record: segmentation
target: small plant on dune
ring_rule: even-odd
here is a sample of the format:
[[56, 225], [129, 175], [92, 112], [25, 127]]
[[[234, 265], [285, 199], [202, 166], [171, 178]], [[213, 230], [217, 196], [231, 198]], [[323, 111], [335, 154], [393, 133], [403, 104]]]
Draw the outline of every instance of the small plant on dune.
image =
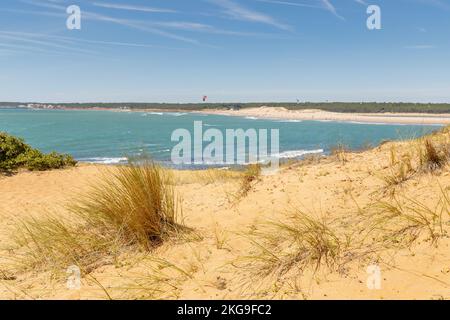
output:
[[216, 246], [216, 248], [220, 250], [225, 249], [227, 240], [228, 240], [228, 236], [225, 230], [224, 230], [220, 227], [218, 223], [215, 224], [214, 233], [214, 238]]
[[449, 144], [444, 144], [440, 146], [436, 146], [429, 138], [424, 141], [424, 146], [423, 151], [420, 156], [420, 162], [423, 169], [430, 171], [435, 171], [443, 168], [447, 163], [449, 159]]
[[448, 209], [450, 204], [448, 195], [443, 191], [443, 195], [436, 205], [431, 208], [416, 200], [404, 197], [402, 198], [395, 197], [392, 202], [380, 201], [371, 207], [368, 211], [370, 218], [370, 226], [368, 229], [374, 234], [378, 234], [379, 238], [379, 242], [387, 246], [410, 246], [425, 230], [428, 240], [435, 244], [438, 239], [445, 235], [444, 225], [445, 213], [448, 213]]
[[390, 149], [390, 165], [393, 166], [397, 165], [398, 161], [397, 158], [397, 154], [396, 150], [395, 145], [392, 145]]
[[233, 170], [210, 168], [211, 169], [189, 171], [185, 170], [181, 171], [175, 171], [173, 174], [174, 177], [173, 180], [176, 185], [182, 185], [198, 183], [204, 185], [236, 181], [240, 180], [243, 175], [243, 172], [237, 170]]
[[392, 195], [395, 193], [395, 187], [399, 186], [413, 177], [417, 173], [413, 166], [412, 157], [410, 153], [403, 154], [400, 158], [397, 154], [395, 146], [390, 147], [390, 167], [388, 168], [389, 172], [386, 174], [382, 174], [378, 176], [384, 183], [386, 189], [390, 191]]
[[341, 143], [340, 143], [333, 147], [331, 147], [331, 154], [337, 158], [342, 164], [344, 164], [348, 162], [347, 155], [349, 152], [349, 147]]
[[249, 266], [254, 269], [258, 273], [264, 276], [268, 276], [274, 274], [279, 278], [288, 272], [293, 268], [303, 270], [308, 267], [312, 267], [317, 270], [324, 265], [330, 268], [336, 268], [342, 256], [343, 248], [343, 242], [328, 222], [324, 220], [315, 218], [300, 211], [295, 211], [286, 222], [271, 222], [263, 226], [262, 231], [255, 231], [252, 235], [251, 240], [254, 245], [254, 254], [244, 258], [249, 262]]
[[79, 196], [68, 208], [70, 219], [57, 218], [53, 216], [42, 219], [31, 218], [20, 221], [18, 229], [15, 233], [15, 242], [19, 249], [20, 262], [34, 268], [51, 268], [60, 270], [72, 264], [76, 264], [86, 272], [94, 269], [100, 265], [109, 262], [127, 249], [150, 250], [169, 238], [175, 236], [184, 229], [179, 220], [178, 200], [171, 185], [171, 177], [157, 165], [150, 162], [142, 164], [132, 164], [112, 169], [106, 173], [101, 181], [92, 187], [92, 192]]
[[207, 169], [205, 170], [201, 170], [197, 172], [196, 172], [195, 176], [197, 179], [199, 181], [206, 184], [212, 184], [225, 181], [241, 179], [242, 173], [235, 171], [230, 170], [214, 169]]
[[415, 170], [413, 168], [411, 163], [410, 158], [406, 158], [390, 168], [390, 172], [386, 175], [381, 177], [384, 181], [387, 188], [395, 187], [407, 181], [415, 174]]
[[120, 285], [119, 289], [121, 294], [125, 293], [130, 295], [125, 297], [121, 296], [120, 298], [130, 299], [128, 298], [145, 300], [152, 299], [179, 299], [182, 291], [182, 285], [187, 281], [192, 280], [196, 270], [195, 266], [179, 265], [167, 260], [151, 256], [146, 256], [141, 262], [139, 272], [127, 272], [120, 276], [126, 282]]
[[247, 196], [251, 189], [253, 185], [253, 183], [259, 179], [261, 174], [261, 165], [257, 164], [251, 164], [246, 167], [246, 170], [243, 177], [242, 177], [240, 189], [240, 198], [243, 198]]

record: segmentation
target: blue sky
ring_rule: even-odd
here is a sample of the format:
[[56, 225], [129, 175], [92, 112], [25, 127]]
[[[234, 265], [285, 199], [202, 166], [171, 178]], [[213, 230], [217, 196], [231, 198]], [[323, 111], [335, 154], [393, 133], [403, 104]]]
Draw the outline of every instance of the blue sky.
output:
[[[2, 0], [0, 6], [0, 101], [83, 102], [200, 102], [203, 95], [207, 95], [210, 102], [283, 101], [385, 101], [450, 102], [450, 0], [322, 0], [45, 0]], [[368, 4], [380, 5], [382, 15], [382, 29], [369, 31], [366, 26]], [[68, 30], [66, 7], [77, 4], [81, 9], [82, 30]]]

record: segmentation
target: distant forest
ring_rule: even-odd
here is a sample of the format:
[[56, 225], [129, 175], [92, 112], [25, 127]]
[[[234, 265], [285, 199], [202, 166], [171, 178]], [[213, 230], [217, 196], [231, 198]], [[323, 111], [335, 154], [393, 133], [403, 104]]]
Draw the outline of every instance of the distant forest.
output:
[[[227, 109], [250, 108], [263, 106], [274, 107], [284, 107], [291, 110], [314, 109], [320, 109], [325, 111], [349, 113], [354, 112], [383, 113], [383, 112], [428, 113], [450, 113], [450, 103], [446, 104], [400, 103], [351, 103], [341, 102], [319, 103], [305, 102], [303, 103], [210, 103], [183, 104], [165, 103], [49, 103], [47, 104], [69, 108], [110, 108], [117, 109], [126, 107], [133, 110], [150, 109], [159, 109], [176, 110], [191, 111], [209, 109]], [[15, 107], [29, 103], [9, 102], [0, 102], [0, 107], [10, 106]]]

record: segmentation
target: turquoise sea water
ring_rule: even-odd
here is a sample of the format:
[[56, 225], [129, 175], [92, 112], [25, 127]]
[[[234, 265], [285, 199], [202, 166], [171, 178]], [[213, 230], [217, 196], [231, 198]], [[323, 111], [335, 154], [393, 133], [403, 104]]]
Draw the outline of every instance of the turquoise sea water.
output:
[[173, 130], [183, 128], [193, 132], [193, 121], [203, 121], [204, 131], [211, 127], [221, 130], [225, 134], [225, 129], [280, 129], [280, 158], [299, 157], [309, 152], [329, 152], [330, 148], [338, 144], [345, 144], [354, 150], [369, 145], [376, 145], [382, 141], [416, 137], [440, 128], [437, 126], [370, 124], [335, 122], [272, 120], [183, 113], [120, 112], [100, 111], [35, 110], [14, 108], [0, 108], [0, 130], [23, 138], [34, 147], [46, 152], [55, 151], [72, 154], [79, 161], [102, 163], [118, 163], [126, 160], [126, 156], [150, 155], [156, 160], [170, 165], [171, 150], [178, 143], [170, 141]]

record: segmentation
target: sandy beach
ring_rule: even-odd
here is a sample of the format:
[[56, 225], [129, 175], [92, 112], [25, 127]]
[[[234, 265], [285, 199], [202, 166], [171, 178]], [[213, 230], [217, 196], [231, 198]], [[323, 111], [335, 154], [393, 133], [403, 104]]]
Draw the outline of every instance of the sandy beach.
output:
[[57, 108], [60, 110], [73, 110], [84, 111], [88, 110], [95, 111], [128, 112], [137, 112], [141, 113], [154, 112], [206, 114], [243, 117], [280, 120], [303, 120], [330, 121], [381, 124], [437, 125], [446, 125], [450, 124], [450, 114], [412, 113], [403, 113], [399, 112], [393, 113], [388, 112], [384, 113], [352, 113], [332, 112], [316, 109], [292, 110], [282, 107], [272, 107], [262, 106], [258, 108], [248, 108], [237, 110], [211, 109], [207, 109], [199, 111], [194, 111], [182, 109], [136, 109], [126, 110], [114, 108], [93, 107], [89, 108]]
[[336, 121], [350, 122], [373, 123], [411, 124], [436, 125], [443, 125], [450, 124], [450, 114], [404, 113], [339, 113], [313, 109], [307, 110], [289, 110], [285, 108], [271, 107], [263, 106], [259, 108], [251, 108], [234, 111], [230, 110], [211, 110], [199, 111], [199, 113], [224, 115], [229, 116], [234, 116], [251, 117], [269, 119], [298, 120]]
[[[104, 263], [83, 276], [81, 288], [76, 290], [67, 288], [65, 269], [58, 277], [50, 270], [23, 270], [18, 267], [22, 250], [11, 245], [13, 228], [21, 219], [32, 216], [38, 219], [50, 212], [62, 217], [69, 216], [65, 206], [81, 193], [89, 192], [89, 185], [101, 177], [101, 173], [108, 167], [92, 165], [79, 165], [74, 168], [39, 173], [24, 172], [11, 176], [0, 176], [0, 298], [15, 299], [142, 299], [349, 299], [450, 299], [450, 289], [449, 220], [449, 207], [443, 207], [441, 213], [442, 223], [428, 226], [440, 236], [432, 238], [425, 227], [414, 229], [415, 241], [403, 247], [396, 247], [392, 241], [399, 241], [410, 232], [392, 233], [387, 242], [383, 237], [364, 242], [349, 236], [370, 229], [363, 224], [372, 219], [371, 210], [382, 204], [404, 203], [405, 216], [418, 206], [427, 214], [443, 204], [444, 198], [450, 191], [450, 174], [447, 168], [433, 173], [417, 172], [398, 185], [387, 185], [400, 162], [409, 156], [416, 166], [415, 141], [386, 143], [372, 150], [356, 153], [344, 152], [325, 158], [314, 158], [286, 165], [276, 175], [258, 177], [245, 197], [235, 198], [241, 187], [242, 174], [217, 170], [203, 171], [175, 171], [175, 189], [182, 199], [184, 221], [199, 237], [194, 240], [169, 241], [148, 253], [124, 250], [118, 260]], [[282, 268], [266, 276], [261, 263], [265, 261], [255, 258], [260, 249], [255, 243], [264, 241], [257, 235], [268, 227], [268, 222], [282, 222], [294, 226], [289, 217], [301, 211], [334, 228], [337, 234], [343, 233], [350, 237], [347, 244], [341, 242], [342, 257], [338, 265], [322, 263], [318, 270], [313, 264], [300, 268], [295, 259], [290, 262], [283, 261]], [[380, 288], [368, 287], [368, 268], [372, 265], [379, 266], [381, 273]], [[434, 141], [449, 143], [449, 132], [431, 137]], [[277, 255], [283, 252], [289, 257], [289, 243], [279, 243]], [[383, 230], [397, 227], [404, 220], [389, 220]], [[271, 230], [268, 235], [279, 237], [280, 232]]]

